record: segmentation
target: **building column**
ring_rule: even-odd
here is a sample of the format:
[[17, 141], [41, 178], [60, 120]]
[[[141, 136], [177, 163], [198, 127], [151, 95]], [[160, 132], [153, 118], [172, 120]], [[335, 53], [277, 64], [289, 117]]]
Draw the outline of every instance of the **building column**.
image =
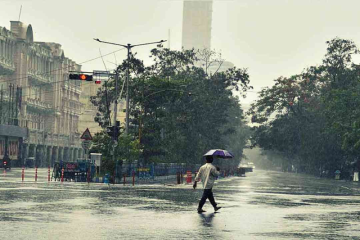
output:
[[58, 147], [53, 146], [52, 148], [51, 165], [53, 167], [56, 161], [57, 163], [58, 161]]
[[17, 153], [18, 157], [17, 164], [16, 163], [17, 167], [25, 166], [24, 165], [24, 160], [23, 156], [24, 146], [25, 144], [23, 142], [23, 138], [21, 137], [19, 138], [18, 139], [18, 155]]
[[81, 159], [82, 157], [84, 160], [85, 156], [85, 153], [83, 148], [80, 152]]
[[44, 152], [43, 148], [44, 149], [43, 145], [37, 145], [35, 149], [35, 156], [36, 162], [35, 166], [40, 167], [42, 167], [44, 163]]
[[74, 161], [77, 161], [78, 157], [78, 150], [76, 147], [74, 150]]
[[22, 150], [23, 154], [23, 163], [22, 163], [24, 167], [26, 164], [26, 162], [29, 156], [29, 144], [23, 144], [23, 152]]
[[64, 157], [64, 161], [69, 161], [69, 148], [68, 147], [64, 147], [64, 151], [63, 155]]
[[52, 146], [47, 146], [46, 149], [46, 162], [47, 166], [51, 166], [49, 167], [53, 166], [51, 165], [52, 155]]
[[73, 157], [74, 149], [73, 148], [69, 148], [69, 161], [72, 162], [74, 161], [74, 155]]
[[35, 159], [35, 149], [36, 145], [34, 144], [30, 144], [29, 147], [29, 157], [34, 157]]
[[72, 148], [72, 161], [75, 162], [76, 162], [76, 149], [74, 148]]
[[9, 145], [8, 147], [9, 143], [8, 140], [8, 136], [5, 136], [5, 141], [4, 145], [5, 143], [4, 147], [5, 147], [4, 151], [4, 155], [3, 160], [9, 161], [10, 160], [9, 153]]
[[62, 162], [63, 160], [63, 147], [59, 147], [58, 152], [58, 162]]

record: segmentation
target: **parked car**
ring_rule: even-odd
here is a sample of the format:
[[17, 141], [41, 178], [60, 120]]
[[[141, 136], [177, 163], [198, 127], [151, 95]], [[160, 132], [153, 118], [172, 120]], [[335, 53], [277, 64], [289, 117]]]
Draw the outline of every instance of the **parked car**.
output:
[[35, 164], [35, 158], [34, 157], [30, 157], [26, 159], [25, 166], [27, 168], [33, 168]]

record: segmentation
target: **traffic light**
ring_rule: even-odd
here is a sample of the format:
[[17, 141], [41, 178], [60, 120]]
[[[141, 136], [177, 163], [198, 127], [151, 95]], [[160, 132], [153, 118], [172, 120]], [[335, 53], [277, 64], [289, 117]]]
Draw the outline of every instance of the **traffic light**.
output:
[[114, 141], [115, 140], [118, 139], [118, 138], [120, 134], [120, 127], [118, 126], [111, 126], [107, 127], [107, 131], [106, 129], [108, 135], [113, 138], [115, 137]]
[[69, 74], [69, 79], [74, 80], [90, 81], [93, 81], [93, 77], [92, 75], [84, 74]]

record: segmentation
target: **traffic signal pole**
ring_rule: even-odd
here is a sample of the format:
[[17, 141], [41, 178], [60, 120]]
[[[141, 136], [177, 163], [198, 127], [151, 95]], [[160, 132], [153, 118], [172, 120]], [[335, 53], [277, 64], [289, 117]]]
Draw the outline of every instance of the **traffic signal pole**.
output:
[[129, 111], [130, 113], [129, 106], [129, 74], [130, 56], [130, 44], [128, 44], [127, 51], [127, 63], [126, 80], [126, 113], [126, 126], [125, 131], [126, 135], [128, 135], [129, 127]]
[[115, 154], [115, 150], [117, 146], [118, 142], [117, 141], [117, 131], [115, 130], [117, 126], [117, 113], [118, 95], [118, 82], [119, 78], [118, 69], [116, 69], [115, 78], [115, 93], [116, 95], [114, 105], [114, 109], [113, 130], [114, 128], [113, 137], [113, 157], [112, 155], [113, 160], [116, 164], [115, 165], [115, 172], [114, 183], [116, 183], [117, 172], [118, 170], [118, 166]]
[[[114, 129], [115, 130], [116, 126], [117, 116], [117, 112], [118, 96], [118, 79], [119, 77], [118, 72], [116, 69], [115, 80], [115, 93], [116, 95], [114, 105], [114, 110], [113, 123]], [[117, 137], [116, 139], [116, 131], [115, 131], [114, 131], [113, 136], [113, 140], [116, 141]]]
[[[126, 125], [125, 132], [127, 136], [129, 133], [129, 116], [130, 112], [129, 97], [129, 84], [130, 72], [129, 74], [130, 68], [130, 52], [133, 47], [146, 45], [155, 44], [160, 44], [164, 42], [166, 42], [166, 40], [162, 40], [158, 42], [153, 42], [134, 45], [128, 44], [126, 45], [108, 42], [102, 41], [98, 39], [93, 39], [96, 41], [103, 43], [114, 45], [121, 46], [127, 49], [127, 54], [126, 75]], [[117, 112], [118, 90], [118, 80], [119, 74], [117, 70], [116, 72], [115, 79], [116, 83], [115, 84], [116, 94], [114, 110], [114, 128], [113, 126], [114, 136], [113, 161], [115, 161], [116, 165], [116, 176], [118, 175], [118, 163], [116, 160], [115, 154], [115, 150], [117, 143], [117, 136], [118, 136], [116, 132], [117, 124], [116, 118]], [[114, 181], [116, 181], [116, 177], [115, 177]]]

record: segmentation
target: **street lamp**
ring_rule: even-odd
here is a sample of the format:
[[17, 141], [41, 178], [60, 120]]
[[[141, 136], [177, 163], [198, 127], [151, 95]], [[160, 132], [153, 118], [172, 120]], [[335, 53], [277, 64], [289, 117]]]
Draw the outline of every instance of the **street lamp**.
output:
[[[160, 44], [166, 42], [166, 40], [162, 40], [157, 42], [152, 42], [140, 44], [133, 45], [129, 44], [126, 45], [115, 43], [103, 41], [102, 42], [99, 38], [93, 40], [103, 43], [120, 46], [127, 48], [127, 62], [126, 81], [126, 93], [127, 91], [126, 98], [126, 126], [125, 133], [128, 134], [129, 128], [129, 74], [130, 52], [131, 48], [139, 46], [141, 46], [153, 44]], [[116, 119], [116, 114], [115, 117]]]

